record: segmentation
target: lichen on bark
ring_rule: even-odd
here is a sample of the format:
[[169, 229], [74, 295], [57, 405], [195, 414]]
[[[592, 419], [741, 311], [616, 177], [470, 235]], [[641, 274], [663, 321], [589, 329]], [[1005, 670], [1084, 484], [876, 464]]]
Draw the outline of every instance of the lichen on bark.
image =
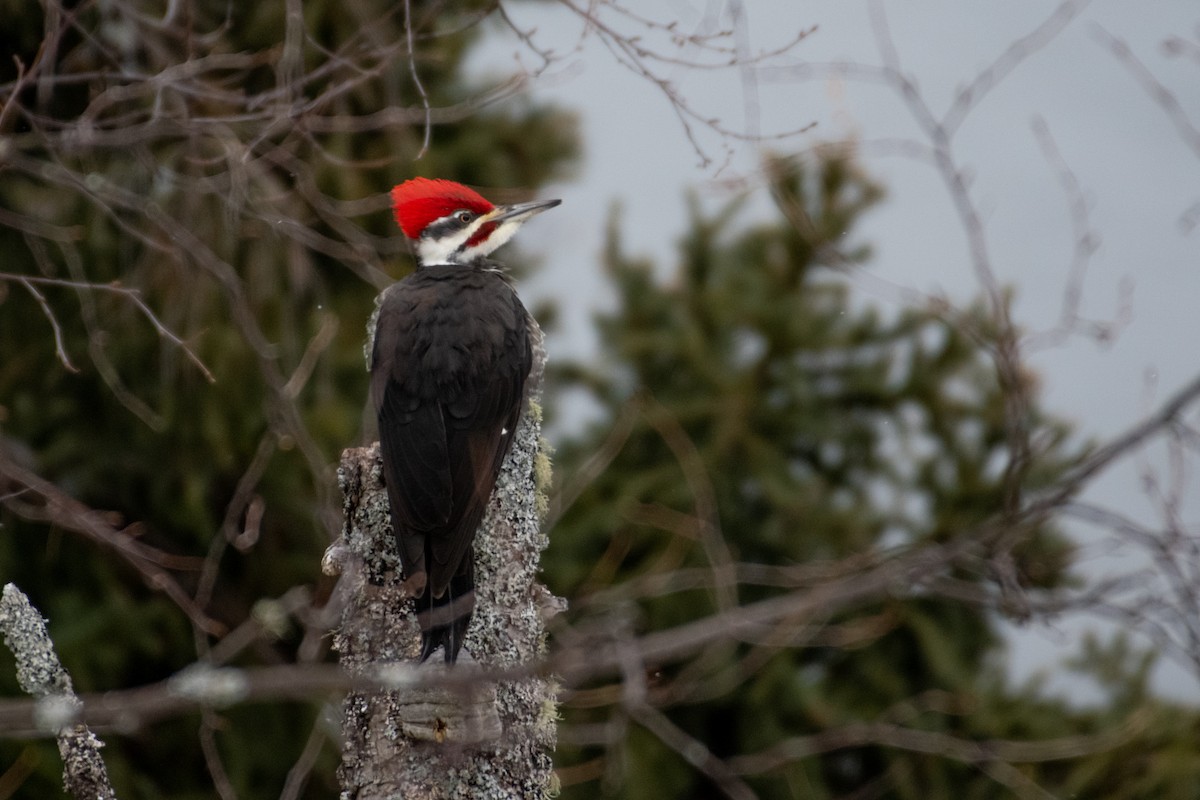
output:
[[[551, 759], [556, 740], [556, 686], [551, 679], [533, 676], [517, 680], [474, 684], [467, 690], [401, 688], [350, 693], [344, 704], [343, 759], [339, 772], [343, 798], [358, 800], [393, 798], [536, 798], [554, 794], [555, 783]], [[536, 662], [546, 653], [545, 620], [564, 606], [537, 579], [541, 553], [549, 543], [541, 528], [549, 470], [541, 429], [540, 388], [544, 356], [540, 331], [535, 327], [535, 359], [526, 405], [475, 542], [476, 607], [459, 664], [449, 668], [431, 658], [420, 670], [512, 669]], [[344, 506], [344, 533], [327, 552], [322, 566], [328, 573], [341, 575], [346, 606], [334, 641], [343, 667], [352, 672], [375, 675], [387, 665], [414, 661], [420, 639], [409, 600], [404, 597], [378, 446], [346, 450], [338, 472]]]

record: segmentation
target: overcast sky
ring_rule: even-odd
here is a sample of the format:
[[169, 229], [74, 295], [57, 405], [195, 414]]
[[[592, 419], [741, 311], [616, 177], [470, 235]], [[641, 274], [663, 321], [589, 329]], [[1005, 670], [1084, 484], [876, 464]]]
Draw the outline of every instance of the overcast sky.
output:
[[[1097, 0], [1003, 80], [965, 120], [955, 140], [954, 154], [973, 174], [971, 194], [981, 212], [998, 278], [1017, 289], [1016, 314], [1027, 331], [1047, 330], [1057, 323], [1075, 244], [1067, 198], [1033, 131], [1034, 120], [1041, 119], [1081, 188], [1099, 247], [1091, 260], [1081, 308], [1083, 315], [1111, 321], [1128, 298], [1128, 323], [1108, 347], [1080, 337], [1030, 357], [1043, 379], [1042, 403], [1097, 438], [1121, 431], [1200, 370], [1200, 133], [1190, 142], [1105, 43], [1106, 36], [1120, 39], [1170, 91], [1194, 126], [1200, 126], [1200, 56], [1171, 56], [1162, 45], [1173, 35], [1200, 44], [1200, 5], [1193, 0]], [[522, 288], [529, 300], [551, 296], [563, 311], [562, 327], [549, 343], [551, 357], [587, 354], [595, 348], [591, 313], [611, 300], [598, 266], [603, 222], [614, 202], [621, 205], [626, 248], [669, 267], [686, 222], [684, 197], [690, 188], [717, 206], [731, 198], [736, 187], [752, 186], [764, 144], [723, 140], [702, 130], [697, 135], [708, 165], [690, 144], [672, 106], [651, 82], [619, 65], [596, 34], [584, 36], [580, 17], [555, 3], [505, 4], [517, 25], [536, 30], [535, 43], [567, 55], [533, 82], [532, 97], [573, 109], [583, 122], [584, 162], [575, 179], [552, 190], [565, 204], [521, 234], [528, 250], [547, 254], [545, 269]], [[719, 118], [725, 127], [769, 136], [816, 124], [807, 133], [765, 145], [786, 153], [831, 140], [913, 137], [919, 129], [896, 94], [874, 83], [833, 77], [802, 81], [788, 70], [798, 65], [840, 61], [881, 64], [867, 3], [854, 0], [748, 0], [736, 44], [745, 54], [770, 51], [815, 25], [813, 33], [787, 52], [764, 61], [761, 70], [699, 70], [667, 65], [660, 70], [701, 115]], [[979, 293], [961, 226], [944, 186], [929, 165], [893, 155], [866, 155], [869, 171], [888, 189], [888, 201], [868, 218], [859, 235], [876, 249], [870, 272], [898, 285], [963, 300]], [[958, 89], [1046, 19], [1053, 6], [1031, 0], [991, 3], [911, 0], [883, 3], [901, 67], [913, 77], [936, 116], [945, 113]], [[1138, 468], [1159, 462], [1152, 453], [1100, 478], [1089, 497], [1145, 521], [1155, 519], [1140, 486]], [[1015, 658], [1022, 675], [1068, 655], [1081, 624], [1065, 622], [1015, 636]], [[628, 5], [691, 34], [730, 26], [728, 2], [635, 3]], [[472, 66], [480, 74], [538, 63], [515, 37], [495, 32]], [[1194, 675], [1164, 665], [1156, 685], [1173, 694], [1200, 698]], [[860, 298], [886, 306], [898, 302], [871, 282], [857, 282]], [[635, 26], [601, 7], [601, 20], [631, 33]], [[770, 213], [761, 191], [746, 218]], [[1112, 559], [1096, 557], [1095, 569], [1106, 569]], [[1190, 480], [1200, 497], [1200, 475]]]

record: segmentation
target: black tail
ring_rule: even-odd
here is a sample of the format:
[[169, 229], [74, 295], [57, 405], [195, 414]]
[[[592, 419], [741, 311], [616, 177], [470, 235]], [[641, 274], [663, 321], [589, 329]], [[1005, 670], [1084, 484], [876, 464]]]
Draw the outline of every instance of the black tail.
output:
[[434, 597], [428, 584], [423, 592], [416, 600], [416, 615], [421, 631], [421, 652], [419, 661], [424, 662], [439, 646], [443, 646], [445, 663], [455, 663], [464, 640], [474, 608], [475, 596], [474, 592], [473, 569], [469, 566], [467, 571], [453, 577], [442, 596]]

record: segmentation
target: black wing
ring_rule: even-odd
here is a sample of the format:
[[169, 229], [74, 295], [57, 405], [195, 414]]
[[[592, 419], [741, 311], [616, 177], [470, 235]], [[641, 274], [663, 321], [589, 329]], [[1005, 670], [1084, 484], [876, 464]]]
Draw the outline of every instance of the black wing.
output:
[[378, 418], [385, 479], [404, 570], [409, 579], [425, 574], [432, 597], [442, 596], [453, 577], [468, 571], [472, 544], [518, 422], [532, 359], [526, 312], [507, 283], [497, 275], [464, 268], [422, 270], [389, 290], [380, 309], [373, 362], [372, 395]]

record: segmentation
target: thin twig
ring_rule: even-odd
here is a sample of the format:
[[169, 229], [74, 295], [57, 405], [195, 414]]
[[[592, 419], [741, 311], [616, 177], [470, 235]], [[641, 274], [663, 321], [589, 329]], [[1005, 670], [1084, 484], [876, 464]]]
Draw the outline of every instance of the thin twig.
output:
[[411, 0], [404, 0], [404, 8], [405, 16], [404, 23], [410, 74], [421, 99], [425, 115], [424, 122], [422, 145], [414, 160], [420, 160], [428, 150], [431, 140], [432, 122], [429, 98], [417, 71], [413, 26], [411, 10]]
[[120, 295], [128, 299], [151, 324], [159, 335], [180, 349], [211, 384], [216, 382], [215, 376], [186, 342], [165, 326], [154, 312], [142, 299], [138, 289], [123, 286], [118, 283], [95, 283], [35, 276], [28, 276], [12, 273], [0, 272], [0, 281], [16, 281], [27, 285], [32, 284], [59, 286], [85, 291], [109, 292]]
[[[159, 566], [154, 556], [156, 552], [105, 522], [100, 514], [69, 495], [53, 484], [14, 462], [0, 446], [0, 479], [9, 491], [4, 504], [20, 516], [45, 521], [63, 529], [77, 532], [120, 555], [141, 573], [148, 586], [164, 593], [186, 613], [193, 623], [211, 635], [224, 632], [224, 625], [208, 616], [192, 600], [173, 577]], [[14, 489], [25, 490], [19, 495], [22, 500], [32, 495], [43, 500], [38, 508], [16, 503]]]
[[18, 280], [37, 301], [42, 310], [44, 315], [51, 325], [54, 337], [57, 357], [66, 369], [73, 373], [80, 372], [71, 362], [64, 346], [61, 328], [53, 311], [42, 294], [33, 286], [29, 278], [23, 277]]
[[313, 725], [305, 746], [300, 755], [289, 771], [282, 791], [279, 800], [298, 800], [302, 793], [324, 745], [327, 738], [325, 731], [326, 722], [319, 713]]

